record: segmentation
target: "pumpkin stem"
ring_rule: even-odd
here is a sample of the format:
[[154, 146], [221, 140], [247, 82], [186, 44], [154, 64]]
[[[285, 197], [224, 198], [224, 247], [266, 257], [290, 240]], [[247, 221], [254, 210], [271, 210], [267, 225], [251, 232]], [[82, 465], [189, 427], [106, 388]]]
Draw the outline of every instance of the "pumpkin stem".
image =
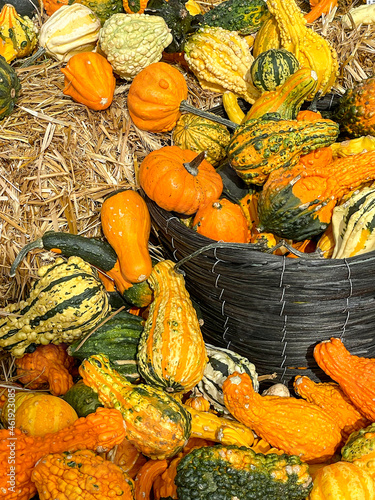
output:
[[39, 238], [34, 241], [31, 242], [23, 247], [18, 254], [15, 259], [11, 267], [10, 272], [10, 277], [14, 277], [16, 273], [16, 270], [20, 263], [24, 258], [28, 252], [36, 248], [43, 249], [44, 247], [42, 238]]
[[196, 176], [198, 175], [198, 168], [199, 166], [205, 158], [206, 154], [206, 151], [203, 151], [197, 155], [191, 162], [187, 162], [183, 164], [189, 174]]
[[224, 125], [229, 128], [234, 129], [238, 126], [238, 124], [209, 112], [198, 109], [191, 105], [185, 100], [182, 100], [179, 108], [181, 112], [186, 112], [194, 114], [201, 117]]

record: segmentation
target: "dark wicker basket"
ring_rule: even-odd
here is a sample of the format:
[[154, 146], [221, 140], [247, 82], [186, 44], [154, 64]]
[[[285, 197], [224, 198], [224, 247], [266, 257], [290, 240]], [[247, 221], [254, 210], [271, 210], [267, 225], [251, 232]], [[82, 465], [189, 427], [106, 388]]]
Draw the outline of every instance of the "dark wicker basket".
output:
[[[292, 259], [249, 249], [247, 245], [239, 244], [235, 250], [231, 247], [208, 250], [183, 264], [181, 269], [185, 271], [187, 289], [202, 308], [204, 323], [202, 330], [206, 341], [217, 346], [227, 347], [249, 358], [256, 366], [259, 374], [277, 372], [279, 381], [290, 384], [295, 375], [307, 375], [315, 380], [324, 381], [329, 379], [318, 367], [313, 357], [313, 348], [318, 342], [334, 337], [341, 338], [352, 355], [375, 358], [375, 252], [346, 259]], [[178, 261], [214, 241], [192, 231], [183, 224], [173, 214], [160, 208], [152, 201], [146, 198], [155, 231], [160, 242], [172, 260]]]

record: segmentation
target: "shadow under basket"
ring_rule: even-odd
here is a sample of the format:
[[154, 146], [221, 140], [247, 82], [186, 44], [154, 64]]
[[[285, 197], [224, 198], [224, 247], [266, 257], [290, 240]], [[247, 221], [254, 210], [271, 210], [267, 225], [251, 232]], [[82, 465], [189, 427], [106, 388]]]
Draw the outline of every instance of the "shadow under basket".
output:
[[[260, 375], [277, 372], [277, 381], [290, 385], [296, 375], [306, 375], [316, 381], [330, 381], [329, 377], [318, 367], [313, 357], [313, 349], [316, 344], [332, 337], [340, 338], [351, 354], [362, 357], [375, 357], [375, 251], [347, 259], [316, 259], [288, 258], [250, 249], [246, 244], [238, 244], [233, 247], [209, 249], [182, 264], [180, 269], [184, 271], [187, 288], [192, 297], [201, 306], [204, 323], [202, 330], [205, 340], [215, 346], [228, 348], [248, 358], [256, 367]], [[145, 196], [157, 237], [171, 259], [176, 262], [198, 250], [214, 242], [188, 228], [172, 213], [162, 209]]]

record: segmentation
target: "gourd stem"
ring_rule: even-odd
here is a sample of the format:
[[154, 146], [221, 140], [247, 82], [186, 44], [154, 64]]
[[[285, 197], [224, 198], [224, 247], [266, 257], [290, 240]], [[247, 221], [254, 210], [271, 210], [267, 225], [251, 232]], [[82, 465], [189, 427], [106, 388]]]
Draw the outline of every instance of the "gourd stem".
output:
[[235, 129], [238, 125], [238, 124], [209, 112], [201, 110], [189, 104], [186, 100], [182, 100], [179, 107], [180, 111], [184, 112], [188, 112], [221, 124], [227, 126], [228, 128]]
[[187, 162], [183, 164], [188, 173], [194, 176], [198, 176], [198, 168], [199, 166], [205, 158], [206, 154], [206, 151], [203, 151], [197, 155], [191, 162]]
[[15, 259], [11, 267], [10, 272], [10, 277], [14, 277], [16, 273], [16, 270], [20, 263], [24, 258], [27, 254], [30, 251], [37, 248], [39, 249], [43, 249], [44, 247], [42, 238], [38, 238], [37, 240], [31, 242], [23, 247], [18, 254]]

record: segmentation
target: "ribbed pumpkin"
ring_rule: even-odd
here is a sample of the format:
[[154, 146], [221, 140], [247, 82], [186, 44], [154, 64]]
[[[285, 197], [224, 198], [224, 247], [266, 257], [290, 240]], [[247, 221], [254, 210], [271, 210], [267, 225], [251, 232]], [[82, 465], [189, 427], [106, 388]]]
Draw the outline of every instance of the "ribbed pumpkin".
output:
[[226, 157], [226, 148], [230, 140], [230, 134], [227, 128], [223, 125], [187, 112], [181, 116], [174, 127], [172, 134], [173, 143], [183, 149], [188, 149], [197, 153], [206, 151], [206, 155], [205, 159], [214, 166]]
[[95, 48], [99, 35], [101, 24], [99, 18], [86, 6], [77, 3], [72, 5], [64, 5], [55, 12], [42, 26], [40, 30], [39, 45], [45, 49], [46, 53], [55, 59], [61, 61], [67, 61], [74, 55], [80, 52], [86, 52], [91, 51]]
[[103, 110], [109, 107], [112, 102], [116, 84], [116, 80], [113, 74], [112, 67], [104, 57], [97, 53], [91, 52], [83, 52], [73, 56], [69, 61], [66, 67], [61, 70], [65, 77], [65, 86], [63, 93], [72, 97], [77, 102], [87, 105], [90, 109], [97, 110]]
[[19, 79], [13, 68], [8, 64], [2, 56], [0, 56], [0, 120], [11, 114], [13, 110], [19, 94], [21, 87]]
[[202, 378], [207, 360], [205, 346], [196, 312], [186, 288], [183, 276], [174, 270], [174, 263], [168, 260], [164, 260], [155, 265], [148, 280], [151, 287], [154, 291], [154, 299], [150, 306], [149, 313], [139, 344], [137, 357], [139, 371], [141, 375], [150, 385], [164, 389], [168, 392], [189, 392]]
[[285, 49], [269, 49], [256, 57], [251, 66], [250, 70], [253, 83], [261, 92], [277, 90], [275, 89], [281, 85], [293, 74], [299, 69], [299, 63], [296, 57], [290, 52]]
[[188, 91], [185, 79], [181, 72], [176, 68], [167, 63], [157, 62], [148, 66], [135, 76], [130, 86], [127, 100], [127, 104], [130, 116], [135, 125], [142, 130], [154, 132], [166, 132], [172, 130], [181, 115], [179, 108], [181, 101], [187, 99]]
[[223, 183], [221, 178], [212, 165], [205, 160], [203, 151], [198, 156], [192, 151], [174, 146], [167, 146], [157, 150], [153, 151], [147, 155], [141, 164], [139, 172], [140, 185], [147, 195], [161, 207], [168, 211], [174, 211], [191, 216], [202, 206], [218, 198], [222, 194]]
[[198, 210], [193, 221], [193, 229], [210, 239], [218, 241], [244, 243], [248, 243], [250, 238], [250, 232], [247, 220], [241, 207], [237, 204], [223, 198], [212, 202], [205, 205]]
[[26, 16], [23, 17], [19, 15], [14, 7], [9, 4], [5, 4], [0, 13], [0, 55], [3, 56], [8, 63], [17, 58], [21, 58], [31, 54], [37, 43], [37, 29], [32, 21]]

